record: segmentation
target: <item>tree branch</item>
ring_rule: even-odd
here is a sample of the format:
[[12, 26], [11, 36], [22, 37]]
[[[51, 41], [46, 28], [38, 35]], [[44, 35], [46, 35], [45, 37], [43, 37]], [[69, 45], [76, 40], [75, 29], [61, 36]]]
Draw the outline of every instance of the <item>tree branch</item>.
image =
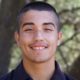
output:
[[79, 34], [79, 32], [75, 32], [72, 36], [60, 44], [59, 47], [65, 44], [69, 41], [73, 39], [75, 36]]
[[72, 12], [80, 10], [80, 7], [74, 7], [76, 8], [68, 9], [64, 9], [59, 12], [60, 16], [62, 13], [71, 12]]

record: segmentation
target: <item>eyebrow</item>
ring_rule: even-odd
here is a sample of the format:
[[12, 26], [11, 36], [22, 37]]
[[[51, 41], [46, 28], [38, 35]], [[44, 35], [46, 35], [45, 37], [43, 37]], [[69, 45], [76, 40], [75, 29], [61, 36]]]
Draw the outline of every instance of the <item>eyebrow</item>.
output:
[[[27, 25], [35, 25], [35, 24], [31, 22], [27, 22], [23, 24], [22, 27], [23, 27]], [[46, 22], [42, 24], [45, 25], [53, 25], [51, 26], [55, 27], [54, 23], [50, 22]]]
[[55, 24], [51, 22], [47, 22], [49, 23], [43, 23], [43, 25], [53, 25], [51, 26], [55, 27]]
[[22, 27], [26, 26], [27, 25], [33, 25], [35, 24], [31, 22], [27, 22], [23, 24]]

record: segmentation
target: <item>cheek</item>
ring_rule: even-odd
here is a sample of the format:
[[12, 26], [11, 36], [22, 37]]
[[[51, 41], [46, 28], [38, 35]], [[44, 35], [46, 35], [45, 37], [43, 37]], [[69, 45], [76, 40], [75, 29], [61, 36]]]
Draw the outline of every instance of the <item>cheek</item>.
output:
[[53, 34], [49, 34], [48, 33], [47, 38], [51, 43], [54, 43], [58, 41], [58, 34], [56, 33], [51, 33]]
[[50, 41], [50, 53], [56, 54], [55, 53], [57, 48], [58, 42], [58, 38], [55, 36], [51, 37], [53, 36], [49, 37]]
[[19, 42], [19, 46], [23, 52], [24, 51], [28, 48], [28, 44], [29, 45], [31, 41], [29, 36], [21, 35], [20, 36]]
[[20, 37], [21, 42], [25, 43], [29, 43], [32, 39], [32, 36], [27, 34], [21, 34], [21, 39]]
[[52, 48], [56, 48], [58, 44], [58, 35], [57, 34], [53, 35], [55, 34], [51, 35], [49, 35], [48, 40], [50, 44], [50, 45]]
[[21, 34], [20, 37], [20, 43], [19, 47], [20, 47], [23, 53], [27, 53], [25, 52], [29, 50], [29, 48], [28, 47], [31, 42], [32, 39], [31, 36], [23, 34]]

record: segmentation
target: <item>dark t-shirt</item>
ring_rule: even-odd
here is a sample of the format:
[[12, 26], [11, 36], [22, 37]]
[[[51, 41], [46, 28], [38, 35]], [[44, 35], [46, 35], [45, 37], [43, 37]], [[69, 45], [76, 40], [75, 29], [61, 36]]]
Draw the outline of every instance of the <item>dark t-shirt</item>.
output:
[[[22, 62], [21, 62], [18, 67], [9, 73], [4, 76], [0, 78], [0, 80], [33, 80], [25, 71], [23, 66]], [[72, 79], [67, 75], [65, 74], [61, 71], [57, 62], [55, 62], [55, 71], [53, 75], [50, 80], [74, 80]]]

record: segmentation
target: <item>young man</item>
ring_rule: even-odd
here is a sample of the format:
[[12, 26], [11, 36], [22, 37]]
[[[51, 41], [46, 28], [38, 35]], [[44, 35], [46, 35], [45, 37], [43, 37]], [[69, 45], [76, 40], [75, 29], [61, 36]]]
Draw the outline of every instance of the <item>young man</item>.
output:
[[0, 80], [72, 80], [65, 74], [61, 71], [58, 64], [55, 60], [55, 55], [57, 47], [60, 42], [61, 36], [62, 35], [60, 31], [60, 22], [59, 17], [55, 9], [50, 5], [46, 3], [42, 2], [34, 2], [26, 5], [22, 8], [18, 16], [18, 25], [17, 29], [15, 33], [15, 39], [18, 45], [22, 51], [22, 57], [23, 59], [21, 63], [16, 69], [9, 73], [5, 76], [3, 76]]

